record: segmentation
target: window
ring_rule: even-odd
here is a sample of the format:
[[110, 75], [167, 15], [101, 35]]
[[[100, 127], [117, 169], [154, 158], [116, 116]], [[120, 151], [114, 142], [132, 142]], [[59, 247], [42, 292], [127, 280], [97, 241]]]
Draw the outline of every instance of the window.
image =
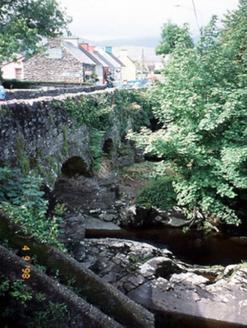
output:
[[21, 80], [22, 78], [22, 69], [20, 68], [15, 68], [15, 78]]
[[48, 49], [48, 59], [61, 59], [62, 57], [62, 49], [56, 48], [50, 48], [52, 49]]

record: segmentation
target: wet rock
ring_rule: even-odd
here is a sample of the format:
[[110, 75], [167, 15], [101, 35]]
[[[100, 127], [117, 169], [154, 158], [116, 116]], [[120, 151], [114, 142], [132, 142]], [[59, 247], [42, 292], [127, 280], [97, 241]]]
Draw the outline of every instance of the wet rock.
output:
[[71, 240], [76, 241], [83, 241], [85, 237], [85, 218], [83, 215], [79, 214], [78, 216], [74, 216], [66, 218], [65, 218], [63, 222], [59, 224], [58, 229], [59, 227], [59, 236], [60, 240], [66, 243]]
[[231, 239], [234, 243], [245, 246], [247, 245], [247, 237], [243, 236], [240, 236], [236, 237], [231, 237]]
[[120, 215], [121, 225], [128, 225], [134, 227], [147, 227], [161, 225], [169, 226], [174, 227], [180, 227], [189, 226], [190, 222], [183, 213], [183, 210], [178, 207], [174, 207], [174, 208], [168, 211], [160, 211], [154, 208], [146, 208], [132, 205], [125, 208]]
[[[150, 279], [154, 279], [160, 269], [162, 263], [167, 269], [167, 276], [170, 272], [170, 268], [173, 267], [175, 271], [180, 270], [172, 259], [170, 257], [172, 253], [167, 250], [161, 250], [149, 244], [126, 240], [119, 240], [112, 238], [108, 238], [104, 239], [85, 239], [86, 249], [86, 257], [83, 261], [84, 265], [85, 265], [95, 272], [106, 281], [109, 282], [117, 287], [125, 293], [127, 293], [141, 285]], [[172, 262], [172, 265], [167, 263]]]
[[145, 227], [152, 226], [162, 223], [158, 220], [155, 219], [159, 217], [159, 213], [156, 209], [152, 208], [150, 209], [146, 209], [146, 208], [133, 205], [130, 206], [128, 206], [122, 211], [121, 216], [121, 224], [124, 225], [128, 225], [134, 227]]
[[[245, 325], [247, 324], [247, 303], [246, 299], [247, 295], [246, 279], [243, 280], [247, 273], [247, 268], [235, 272], [231, 279], [221, 279], [213, 284], [207, 278], [198, 275], [191, 272], [175, 274], [171, 275], [170, 279], [166, 279], [161, 277], [150, 281], [145, 287], [143, 286], [132, 291], [127, 295], [147, 307], [168, 313], [179, 314], [213, 320], [220, 322]], [[144, 295], [151, 295], [150, 298], [144, 298]]]
[[121, 228], [115, 224], [111, 222], [106, 222], [96, 218], [92, 217], [87, 217], [85, 225], [85, 227], [87, 231], [98, 230], [104, 231], [107, 230], [121, 230]]
[[170, 313], [176, 317], [181, 315], [186, 317], [207, 320], [216, 322], [219, 327], [225, 323], [234, 325], [247, 326], [247, 268], [243, 265], [231, 265], [225, 268], [219, 266], [211, 267], [195, 266], [183, 263], [175, 258], [170, 251], [160, 249], [151, 245], [127, 240], [120, 240], [109, 238], [104, 239], [99, 239], [85, 240], [86, 256], [82, 263], [97, 273], [101, 278], [110, 283], [126, 294], [133, 300], [154, 311], [158, 311], [165, 314]]
[[118, 221], [119, 212], [118, 214], [117, 211], [114, 211], [108, 210], [106, 211], [105, 211], [99, 215], [99, 218], [103, 221], [110, 222], [114, 222]]

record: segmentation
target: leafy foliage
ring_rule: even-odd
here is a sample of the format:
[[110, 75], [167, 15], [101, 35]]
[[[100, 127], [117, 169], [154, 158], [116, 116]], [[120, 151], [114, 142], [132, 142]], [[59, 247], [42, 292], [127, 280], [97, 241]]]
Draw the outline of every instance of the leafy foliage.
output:
[[142, 125], [150, 126], [150, 121], [153, 117], [152, 109], [155, 105], [152, 94], [141, 89], [137, 90], [115, 90], [113, 94], [109, 93], [90, 95], [86, 95], [82, 98], [75, 100], [71, 98], [66, 101], [64, 107], [70, 114], [76, 126], [77, 127], [85, 124], [90, 127], [103, 131], [106, 131], [114, 125], [117, 121], [122, 123], [122, 135], [124, 135], [129, 115], [133, 120], [134, 130], [138, 131]]
[[129, 137], [136, 141], [139, 146], [144, 148], [146, 153], [151, 153], [163, 159], [174, 168], [179, 176], [173, 183], [177, 196], [178, 204], [187, 208], [189, 217], [198, 218], [223, 220], [229, 224], [239, 224], [239, 219], [234, 210], [234, 206], [237, 199], [247, 188], [247, 177], [246, 173], [247, 153], [246, 145], [247, 131], [246, 109], [247, 97], [246, 79], [242, 76], [242, 68], [239, 62], [235, 61], [222, 43], [218, 42], [219, 31], [216, 25], [216, 18], [213, 18], [201, 37], [200, 42], [193, 48], [188, 48], [184, 42], [179, 42], [173, 51], [171, 59], [164, 70], [165, 82], [161, 84], [154, 90], [154, 94], [159, 94], [159, 108], [156, 107], [155, 115], [163, 127], [154, 133], [144, 127], [140, 134], [132, 133]]
[[43, 242], [52, 244], [64, 248], [57, 240], [58, 232], [58, 222], [59, 218], [54, 216], [49, 219], [46, 216], [48, 208], [48, 202], [42, 198], [44, 193], [40, 190], [42, 180], [33, 176], [24, 177], [19, 169], [14, 171], [6, 167], [4, 168], [0, 168], [0, 209], [6, 213], [14, 222], [20, 224], [22, 233], [34, 235]]
[[226, 45], [227, 51], [229, 51], [235, 60], [239, 60], [243, 65], [243, 60], [246, 64], [247, 54], [247, 0], [240, 0], [238, 10], [230, 12], [225, 16], [224, 23], [224, 27], [221, 32], [220, 36], [220, 40], [222, 44]]
[[132, 120], [132, 126], [134, 131], [140, 131], [141, 127], [144, 126], [148, 127], [152, 127], [154, 118], [153, 111], [156, 105], [156, 98], [151, 91], [151, 89], [138, 89], [124, 92], [124, 102], [125, 106], [124, 107], [126, 114], [130, 116]]
[[70, 316], [69, 312], [66, 305], [57, 303], [49, 302], [45, 310], [41, 311], [35, 311], [32, 320], [29, 320], [27, 327], [29, 328], [33, 328], [37, 327], [42, 328], [64, 328], [68, 326], [67, 320]]
[[90, 127], [107, 130], [112, 126], [113, 122], [113, 109], [111, 101], [110, 96], [100, 95], [88, 95], [81, 98], [76, 101], [73, 99], [69, 99], [65, 101], [64, 107], [70, 114], [77, 127], [85, 124]]
[[37, 51], [39, 48], [37, 44], [44, 37], [55, 37], [64, 28], [65, 28], [70, 21], [70, 19], [66, 17], [64, 10], [59, 7], [57, 1], [53, 0], [2, 0], [0, 3], [0, 62], [8, 59], [14, 56], [14, 54], [18, 52], [28, 54]]
[[54, 328], [58, 327], [60, 328], [68, 326], [68, 321], [71, 317], [66, 305], [47, 301], [45, 294], [34, 291], [31, 287], [27, 285], [24, 279], [8, 280], [3, 274], [0, 277], [1, 284], [0, 285], [0, 292], [1, 304], [4, 304], [1, 309], [1, 321], [7, 324], [18, 323], [19, 327], [24, 327], [32, 328], [37, 327], [42, 328]]
[[191, 36], [189, 32], [188, 25], [186, 24], [185, 23], [183, 27], [179, 27], [178, 25], [170, 23], [169, 21], [168, 23], [164, 24], [162, 31], [161, 38], [161, 43], [157, 46], [156, 50], [156, 54], [159, 55], [164, 55], [171, 54], [178, 45], [182, 42], [183, 42], [186, 47], [191, 48], [193, 47], [193, 41]]
[[148, 183], [137, 193], [136, 204], [140, 206], [150, 207], [154, 207], [158, 208], [162, 210], [167, 210], [171, 209], [175, 204], [176, 206], [176, 194], [172, 185], [172, 179], [170, 178], [161, 178], [157, 180], [154, 180]]
[[95, 129], [93, 129], [91, 135], [91, 144], [89, 147], [89, 149], [92, 155], [93, 159], [93, 167], [95, 171], [100, 170], [101, 156], [104, 155], [106, 154], [101, 150], [101, 144], [103, 137], [104, 133], [103, 131], [99, 131]]
[[32, 89], [33, 87], [34, 82], [28, 81], [22, 81], [15, 79], [6, 79], [2, 81], [3, 86], [7, 89], [10, 89], [11, 86], [14, 89]]

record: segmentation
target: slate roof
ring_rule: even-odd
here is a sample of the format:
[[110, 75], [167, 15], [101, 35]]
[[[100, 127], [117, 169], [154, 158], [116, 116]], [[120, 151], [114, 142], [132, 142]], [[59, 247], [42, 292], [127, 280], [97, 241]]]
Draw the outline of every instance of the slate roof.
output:
[[96, 52], [98, 51], [94, 51], [93, 56], [99, 61], [102, 66], [107, 68], [108, 67], [110, 66], [105, 62], [107, 61], [105, 61], [101, 58], [100, 57], [98, 53]]
[[86, 54], [80, 49], [75, 47], [75, 46], [68, 42], [64, 41], [63, 42], [64, 47], [68, 49], [74, 56], [76, 58], [82, 63], [88, 64], [96, 66], [95, 60], [94, 62], [87, 54]]
[[94, 61], [96, 65], [102, 65], [102, 63], [98, 60], [96, 56], [94, 56], [94, 54], [84, 49], [83, 47], [79, 46], [79, 49], [90, 58]]
[[107, 54], [111, 56], [121, 67], [125, 67], [125, 66], [114, 54], [107, 52]]
[[104, 55], [103, 55], [97, 51], [93, 52], [105, 63], [106, 63], [108, 67], [112, 68], [116, 68], [115, 67], [111, 62], [106, 59]]
[[121, 65], [125, 66], [121, 63], [121, 64], [117, 61], [116, 61], [114, 57], [116, 56], [111, 56], [110, 53], [105, 52], [104, 54], [104, 58], [105, 57], [107, 61], [111, 63], [111, 67], [118, 68], [123, 66]]

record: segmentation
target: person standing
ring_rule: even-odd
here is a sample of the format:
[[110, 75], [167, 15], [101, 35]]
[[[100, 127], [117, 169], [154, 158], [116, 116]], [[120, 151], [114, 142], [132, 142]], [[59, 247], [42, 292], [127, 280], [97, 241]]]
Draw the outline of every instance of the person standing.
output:
[[0, 83], [0, 101], [3, 101], [5, 98], [5, 88], [3, 86], [1, 80]]

